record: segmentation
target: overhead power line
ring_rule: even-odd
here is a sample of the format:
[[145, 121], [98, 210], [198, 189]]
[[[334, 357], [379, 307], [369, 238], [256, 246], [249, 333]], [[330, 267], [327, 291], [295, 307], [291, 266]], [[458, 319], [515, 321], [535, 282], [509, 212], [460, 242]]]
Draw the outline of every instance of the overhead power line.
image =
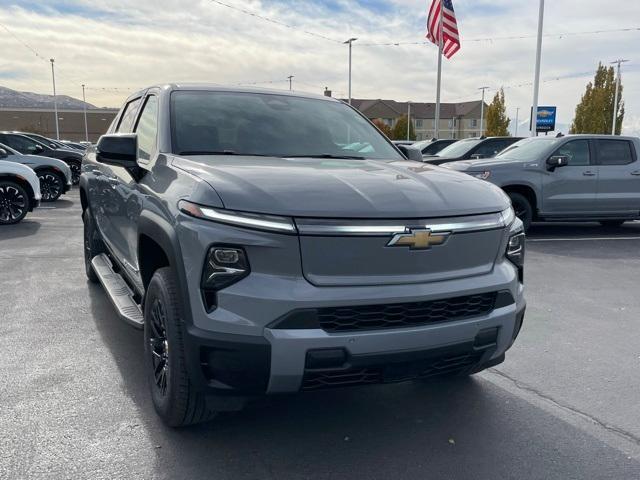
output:
[[[627, 27], [629, 28], [624, 28], [604, 30], [596, 30], [576, 32], [551, 33], [542, 35], [545, 37], [561, 39], [568, 36], [588, 35], [609, 33], [628, 32], [635, 32], [640, 31], [640, 27]], [[528, 39], [532, 39], [536, 38], [536, 35], [519, 35], [517, 36], [489, 37], [462, 39], [464, 43], [477, 42], [488, 42], [508, 40]], [[432, 43], [427, 41], [417, 41], [413, 42], [393, 42], [371, 43], [359, 43], [358, 46], [399, 46], [422, 45], [432, 45]]]
[[296, 30], [306, 34], [312, 36], [334, 43], [341, 44], [342, 42], [324, 35], [295, 26], [254, 12], [246, 9], [228, 4], [219, 0], [209, 0], [210, 2], [242, 13], [262, 20], [268, 22], [293, 30]]

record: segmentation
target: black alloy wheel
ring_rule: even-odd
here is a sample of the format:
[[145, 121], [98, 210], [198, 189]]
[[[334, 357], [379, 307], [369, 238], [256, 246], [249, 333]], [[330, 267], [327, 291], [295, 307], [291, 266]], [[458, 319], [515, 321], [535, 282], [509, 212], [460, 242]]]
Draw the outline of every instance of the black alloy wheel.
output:
[[81, 164], [75, 161], [70, 161], [72, 162], [68, 162], [72, 175], [72, 184], [74, 185], [78, 185], [79, 183], [81, 171]]
[[14, 224], [20, 222], [26, 215], [29, 209], [29, 198], [27, 193], [23, 187], [15, 183], [7, 181], [0, 181], [0, 224], [5, 225]]
[[149, 352], [151, 356], [151, 363], [153, 370], [155, 385], [158, 391], [163, 397], [166, 396], [168, 381], [170, 373], [169, 366], [169, 345], [167, 337], [166, 328], [167, 318], [165, 308], [161, 299], [157, 298], [153, 300], [151, 310], [149, 344]]
[[508, 195], [512, 203], [515, 215], [523, 222], [524, 231], [528, 230], [533, 220], [533, 208], [531, 204], [527, 198], [523, 195], [519, 193], [513, 192], [509, 192]]
[[62, 194], [64, 185], [62, 177], [57, 173], [49, 171], [45, 171], [43, 172], [38, 172], [38, 177], [40, 181], [40, 186], [42, 198], [42, 201], [47, 202], [52, 202], [58, 199]]

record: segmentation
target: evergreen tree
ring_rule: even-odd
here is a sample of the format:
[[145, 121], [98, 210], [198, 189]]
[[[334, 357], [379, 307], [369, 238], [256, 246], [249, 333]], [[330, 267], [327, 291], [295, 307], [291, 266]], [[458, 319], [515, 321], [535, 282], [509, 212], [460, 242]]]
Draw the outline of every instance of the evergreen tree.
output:
[[[600, 134], [610, 134], [612, 130], [612, 125], [616, 83], [616, 75], [613, 67], [605, 67], [600, 62], [593, 81], [587, 84], [585, 92], [576, 108], [575, 115], [571, 128], [570, 133]], [[616, 134], [620, 135], [624, 116], [624, 105], [622, 99], [623, 88], [621, 84], [618, 96], [618, 109], [616, 113]]]
[[[392, 135], [392, 139], [397, 140], [407, 140], [407, 115], [402, 115], [397, 121], [393, 129]], [[410, 122], [409, 140], [415, 140], [416, 138], [413, 122]]]
[[501, 88], [495, 95], [490, 105], [486, 109], [486, 123], [485, 136], [510, 136], [508, 128], [509, 128], [510, 120], [507, 116], [503, 89]]
[[388, 126], [385, 122], [380, 119], [373, 119], [373, 124], [383, 133], [388, 137], [386, 138], [392, 139], [392, 132], [391, 127]]

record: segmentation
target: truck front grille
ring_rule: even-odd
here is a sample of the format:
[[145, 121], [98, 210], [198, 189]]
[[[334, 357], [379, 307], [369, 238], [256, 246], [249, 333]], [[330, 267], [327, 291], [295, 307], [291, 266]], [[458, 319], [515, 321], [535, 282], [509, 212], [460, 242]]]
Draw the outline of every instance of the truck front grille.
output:
[[318, 309], [317, 313], [319, 323], [322, 329], [328, 332], [340, 332], [396, 328], [415, 326], [464, 319], [488, 314], [495, 308], [496, 292], [478, 294], [439, 300], [407, 303], [340, 307], [326, 307]]
[[446, 375], [454, 375], [468, 370], [479, 363], [483, 355], [483, 351], [471, 351], [466, 353], [439, 356], [435, 358], [407, 362], [391, 363], [387, 365], [364, 367], [328, 369], [324, 370], [305, 370], [302, 385], [302, 390], [318, 390], [338, 387], [397, 382], [418, 378], [428, 378]]

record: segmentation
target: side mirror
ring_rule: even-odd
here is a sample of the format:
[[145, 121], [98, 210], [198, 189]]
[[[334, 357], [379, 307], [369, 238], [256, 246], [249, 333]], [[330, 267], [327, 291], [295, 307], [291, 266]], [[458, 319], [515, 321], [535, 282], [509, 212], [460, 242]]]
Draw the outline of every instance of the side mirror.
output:
[[38, 144], [36, 144], [34, 148], [34, 151], [37, 153], [42, 153], [44, 151], [44, 147], [42, 145]]
[[111, 134], [104, 135], [100, 138], [96, 147], [96, 160], [101, 163], [109, 164], [126, 168], [132, 168], [137, 166], [137, 134]]
[[567, 166], [569, 162], [569, 157], [562, 155], [556, 155], [547, 159], [546, 163], [548, 170], [552, 171], [560, 167]]
[[403, 154], [408, 160], [423, 162], [423, 157], [422, 152], [418, 148], [412, 147], [408, 145], [395, 145]]
[[1, 148], [0, 149], [0, 159], [7, 158], [8, 156], [8, 152], [5, 150]]
[[483, 154], [472, 154], [471, 157], [471, 159], [481, 159], [485, 158], [485, 155]]

